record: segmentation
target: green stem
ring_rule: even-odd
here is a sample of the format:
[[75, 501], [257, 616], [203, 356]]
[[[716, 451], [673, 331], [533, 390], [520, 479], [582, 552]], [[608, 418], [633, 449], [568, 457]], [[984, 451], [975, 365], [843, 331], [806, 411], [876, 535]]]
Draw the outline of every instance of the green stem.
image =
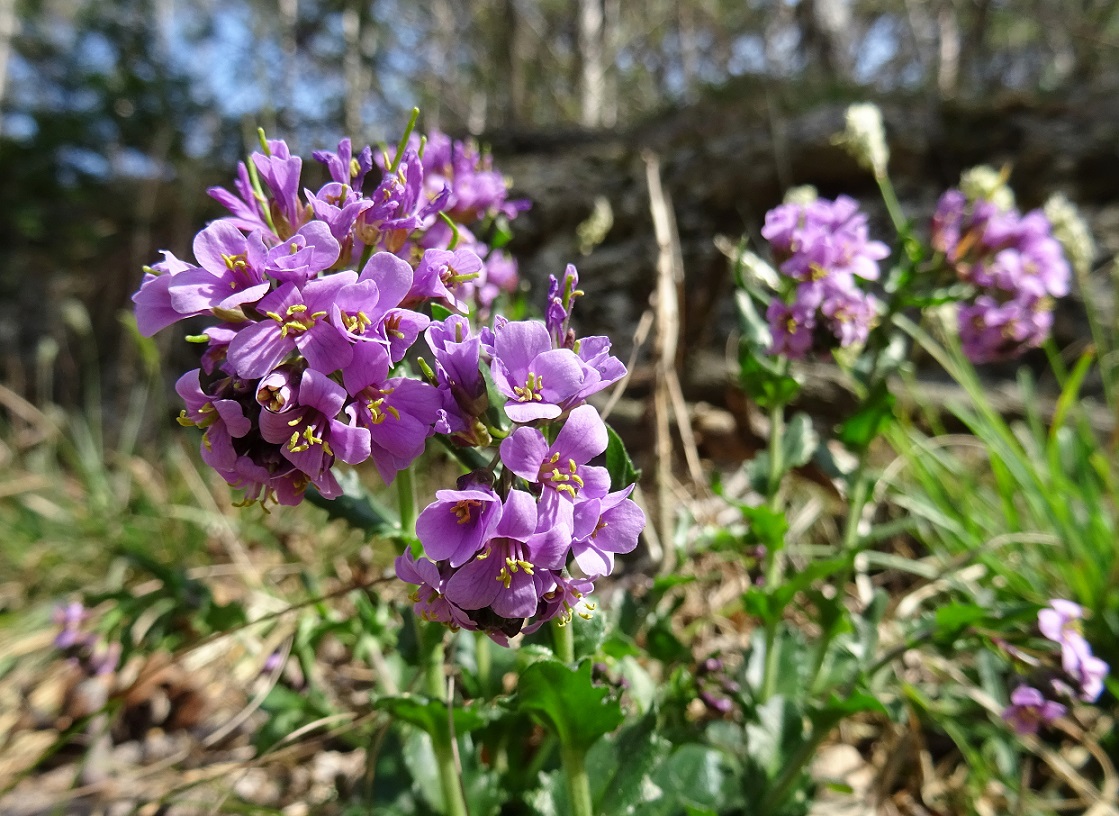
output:
[[491, 673], [492, 667], [491, 644], [490, 638], [482, 632], [475, 632], [475, 659], [478, 683], [483, 697], [488, 698], [490, 694]]
[[757, 812], [762, 814], [775, 813], [790, 794], [805, 766], [815, 756], [817, 748], [831, 730], [831, 725], [824, 727], [815, 726], [810, 736], [784, 766], [781, 772], [764, 798]]
[[888, 175], [884, 173], [880, 174], [876, 173], [875, 178], [889, 215], [895, 229], [901, 239], [908, 258], [912, 261], [918, 260], [921, 255], [921, 247], [913, 238], [909, 225]]
[[561, 624], [558, 618], [553, 618], [551, 623], [556, 656], [564, 663], [570, 666], [575, 662], [573, 630], [571, 623]]
[[778, 495], [784, 468], [783, 456], [784, 414], [784, 406], [778, 405], [772, 409], [770, 413], [771, 425], [768, 451], [769, 455], [769, 465], [767, 485], [767, 496], [770, 506], [776, 510], [779, 505]]
[[[770, 410], [771, 425], [768, 450], [769, 458], [769, 467], [767, 485], [767, 504], [775, 511], [781, 511], [780, 487], [784, 472], [783, 449], [784, 423], [784, 406], [778, 405]], [[771, 614], [765, 622], [765, 660], [760, 695], [762, 701], [768, 700], [774, 692], [778, 663], [776, 638], [779, 620]], [[770, 540], [766, 542], [765, 567], [765, 588], [767, 593], [772, 593], [780, 584], [783, 578], [782, 554], [783, 542]]]
[[562, 746], [562, 760], [566, 778], [570, 802], [570, 813], [574, 816], [593, 816], [594, 812], [588, 776], [586, 770], [584, 753], [580, 750]]
[[441, 625], [432, 623], [425, 626], [416, 618], [417, 633], [422, 651], [422, 666], [425, 691], [432, 699], [443, 700], [447, 706], [448, 718], [447, 727], [434, 730], [431, 735], [447, 816], [468, 816], [454, 749], [450, 706], [453, 702], [446, 699], [447, 693], [444, 667], [445, 655], [443, 641], [444, 630]]
[[[870, 494], [870, 481], [865, 474], [867, 455], [864, 449], [860, 454], [858, 464], [853, 476], [853, 483], [848, 514], [845, 522], [841, 552], [849, 558], [845, 565], [836, 573], [836, 590], [841, 600], [846, 585], [852, 574], [855, 552], [859, 545], [859, 528], [862, 515]], [[823, 636], [815, 654], [807, 685], [808, 690], [814, 688], [824, 664], [831, 643], [838, 628], [833, 626]]]
[[416, 505], [414, 481], [412, 468], [408, 467], [398, 472], [396, 479], [401, 533], [410, 540], [415, 540]]

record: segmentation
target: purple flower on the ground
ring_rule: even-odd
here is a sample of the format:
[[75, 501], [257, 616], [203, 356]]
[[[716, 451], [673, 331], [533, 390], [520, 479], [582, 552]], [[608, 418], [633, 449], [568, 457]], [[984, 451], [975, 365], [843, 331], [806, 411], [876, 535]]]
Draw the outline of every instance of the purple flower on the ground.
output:
[[1041, 691], [1030, 686], [1020, 685], [1011, 693], [1011, 703], [1002, 713], [1002, 717], [1020, 734], [1036, 734], [1040, 726], [1048, 723], [1064, 715], [1067, 709], [1064, 705], [1045, 698]]
[[1038, 628], [1043, 636], [1061, 646], [1062, 654], [1062, 666], [1066, 674], [1080, 686], [1076, 691], [1083, 700], [1091, 702], [1098, 698], [1103, 688], [1103, 680], [1109, 672], [1108, 664], [1093, 654], [1090, 646], [1081, 633], [1079, 621], [1083, 619], [1083, 608], [1074, 602], [1063, 599], [1051, 599], [1049, 607], [1041, 609], [1038, 614]]
[[1083, 617], [1083, 608], [1074, 602], [1063, 599], [1052, 599], [1049, 606], [1038, 611], [1038, 627], [1042, 635], [1052, 641], [1062, 645], [1074, 636], [1080, 636], [1079, 622]]
[[1095, 702], [1103, 691], [1103, 682], [1109, 672], [1109, 666], [1105, 661], [1093, 655], [1090, 645], [1083, 637], [1077, 634], [1072, 636], [1062, 644], [1062, 667], [1067, 674], [1079, 684], [1078, 692], [1081, 699], [1087, 702]]
[[56, 606], [52, 615], [54, 624], [60, 629], [54, 640], [54, 646], [62, 651], [78, 645], [87, 645], [91, 636], [81, 631], [81, 627], [89, 617], [89, 613], [81, 603], [75, 601], [63, 606]]

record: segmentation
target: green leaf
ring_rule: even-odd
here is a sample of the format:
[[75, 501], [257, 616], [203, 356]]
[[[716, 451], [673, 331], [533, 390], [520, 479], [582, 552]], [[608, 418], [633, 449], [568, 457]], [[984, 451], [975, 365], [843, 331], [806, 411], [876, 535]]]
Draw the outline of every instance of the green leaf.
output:
[[895, 397], [889, 392], [885, 380], [880, 380], [874, 387], [871, 393], [855, 413], [840, 425], [837, 432], [837, 438], [852, 451], [864, 451], [875, 438], [881, 434], [888, 422], [892, 420]]
[[399, 532], [399, 524], [386, 510], [375, 504], [362, 487], [354, 472], [343, 472], [340, 482], [343, 488], [344, 494], [332, 500], [324, 498], [313, 486], [308, 488], [305, 495], [311, 503], [325, 510], [331, 519], [342, 519], [351, 526], [364, 532], [370, 536], [384, 536]]
[[600, 770], [591, 777], [597, 813], [616, 814], [632, 813], [638, 805], [659, 799], [661, 792], [651, 781], [651, 775], [669, 755], [673, 746], [667, 739], [656, 731], [657, 722], [656, 712], [650, 711], [644, 717], [613, 735], [597, 743], [588, 756], [587, 767]]
[[801, 385], [797, 380], [786, 374], [774, 359], [760, 351], [755, 351], [744, 342], [740, 344], [739, 363], [739, 379], [745, 393], [761, 407], [767, 409], [785, 405], [792, 401], [800, 391]]
[[517, 707], [554, 732], [564, 746], [572, 750], [586, 751], [600, 737], [614, 730], [624, 719], [619, 700], [611, 698], [610, 689], [593, 685], [591, 678], [591, 660], [584, 660], [574, 670], [555, 660], [539, 660], [526, 668], [521, 676], [515, 701]]
[[770, 346], [772, 341], [772, 335], [768, 323], [755, 306], [752, 298], [748, 292], [740, 289], [735, 292], [735, 304], [738, 312], [743, 333], [743, 341], [749, 345], [751, 351], [762, 352]]
[[749, 524], [749, 536], [754, 542], [763, 544], [772, 552], [776, 552], [784, 548], [785, 536], [789, 528], [785, 512], [766, 505], [760, 505], [753, 507], [742, 505], [739, 508], [744, 520]]
[[[448, 726], [447, 705], [441, 700], [436, 700], [418, 695], [383, 696], [374, 702], [373, 708], [385, 711], [395, 718], [415, 726], [430, 734], [445, 732]], [[456, 734], [465, 733], [481, 728], [495, 719], [497, 713], [495, 709], [464, 703], [453, 707], [452, 716]]]
[[620, 436], [607, 424], [608, 444], [605, 454], [607, 471], [610, 476], [612, 490], [617, 491], [637, 482], [641, 474], [640, 470], [636, 469]]
[[813, 426], [810, 417], [804, 413], [797, 413], [788, 421], [782, 441], [783, 458], [786, 468], [800, 467], [810, 461], [819, 446], [820, 439]]
[[805, 737], [805, 723], [801, 711], [793, 701], [779, 694], [771, 698], [756, 709], [757, 721], [746, 724], [747, 740], [747, 753], [765, 772], [770, 779], [775, 778], [784, 768]]
[[873, 712], [887, 716], [888, 712], [884, 705], [873, 695], [860, 691], [856, 691], [842, 698], [833, 693], [823, 705], [811, 712], [810, 717], [816, 728], [830, 728], [841, 720], [858, 713]]
[[[652, 777], [652, 782], [664, 793], [661, 802], [671, 805], [667, 811], [662, 808], [647, 811], [651, 813], [677, 813], [679, 805], [684, 805], [686, 813], [724, 813], [741, 807], [743, 803], [738, 780], [738, 767], [733, 757], [715, 748], [694, 743], [680, 745]], [[639, 814], [646, 814], [646, 810], [638, 810]]]
[[935, 640], [941, 643], [950, 643], [959, 637], [963, 631], [973, 625], [988, 618], [989, 614], [987, 609], [973, 604], [961, 603], [953, 603], [937, 609], [935, 616], [936, 631]]

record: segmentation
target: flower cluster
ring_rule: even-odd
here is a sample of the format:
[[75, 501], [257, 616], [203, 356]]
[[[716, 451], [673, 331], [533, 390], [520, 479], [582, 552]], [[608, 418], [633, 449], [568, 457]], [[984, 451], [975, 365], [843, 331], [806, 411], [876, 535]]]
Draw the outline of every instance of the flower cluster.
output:
[[208, 191], [231, 215], [208, 224], [193, 240], [193, 263], [165, 252], [164, 260], [148, 268], [135, 300], [139, 330], [147, 336], [187, 318], [210, 316], [218, 321], [190, 339], [206, 346], [201, 367], [182, 376], [175, 387], [185, 404], [179, 422], [202, 428], [202, 458], [251, 501], [273, 499], [285, 504], [298, 504], [309, 484], [330, 499], [342, 492], [332, 469], [337, 460], [353, 465], [371, 459], [386, 483], [418, 456], [444, 417], [448, 385], [410, 377], [400, 364], [409, 348], [431, 324], [430, 304], [440, 304], [448, 311], [467, 315], [472, 305], [489, 307], [499, 291], [516, 288], [516, 268], [511, 259], [491, 249], [472, 231], [514, 216], [528, 205], [508, 200], [506, 182], [475, 149], [437, 133], [426, 140], [402, 140], [403, 148], [376, 161], [370, 147], [355, 151], [347, 138], [333, 151], [314, 153], [331, 179], [314, 191], [302, 186], [302, 162], [283, 141], [261, 139], [262, 149], [240, 165], [233, 192], [219, 187]]
[[932, 220], [932, 244], [956, 275], [974, 288], [974, 296], [960, 306], [958, 320], [963, 351], [975, 363], [1006, 360], [1041, 344], [1051, 332], [1053, 300], [1069, 293], [1070, 269], [1059, 243], [1051, 234], [1050, 222], [1040, 210], [1023, 215], [1011, 206], [999, 206], [1000, 196], [970, 197], [958, 188], [943, 193]]
[[1091, 647], [1081, 633], [1078, 622], [1083, 618], [1083, 609], [1076, 603], [1061, 599], [1055, 599], [1038, 613], [1038, 628], [1045, 638], [1059, 645], [1061, 649], [1061, 673], [1046, 672], [1032, 685], [1024, 682], [1011, 693], [1011, 704], [1003, 712], [1003, 717], [1020, 733], [1036, 733], [1040, 725], [1050, 722], [1065, 714], [1067, 706], [1052, 697], [1058, 697], [1066, 700], [1079, 699], [1088, 703], [1097, 700], [1103, 689], [1103, 682], [1109, 671], [1108, 664], [1093, 654]]
[[569, 325], [571, 306], [579, 292], [575, 268], [569, 266], [562, 284], [553, 278], [546, 321], [497, 321], [493, 328], [474, 336], [466, 322], [454, 317], [427, 330], [440, 382], [451, 396], [445, 412], [449, 432], [461, 436], [485, 431], [481, 415], [487, 408], [486, 389], [480, 366], [486, 368], [498, 393], [505, 397], [503, 413], [514, 426], [501, 442], [493, 466], [463, 476], [455, 490], [442, 490], [418, 518], [416, 531], [426, 554], [417, 558], [408, 552], [397, 559], [397, 576], [417, 586], [413, 598], [418, 616], [456, 628], [482, 630], [501, 643], [521, 631], [529, 632], [555, 617], [562, 623], [593, 609], [587, 598], [596, 580], [612, 572], [615, 555], [633, 551], [646, 519], [630, 496], [632, 485], [612, 491], [607, 469], [590, 463], [608, 447], [608, 431], [598, 412], [586, 399], [624, 376], [625, 368], [611, 353], [607, 337], [576, 337]]
[[[194, 263], [167, 256], [149, 269], [135, 299], [139, 329], [148, 335], [188, 317], [211, 316], [219, 321], [191, 339], [206, 345], [201, 367], [181, 376], [176, 387], [185, 404], [179, 422], [202, 429], [202, 458], [250, 500], [298, 504], [310, 484], [329, 499], [342, 493], [333, 465], [371, 460], [386, 484], [415, 461], [435, 433], [456, 447], [496, 448], [490, 466], [465, 475], [454, 490], [442, 490], [417, 519], [416, 532], [426, 552], [397, 559], [397, 576], [413, 585], [417, 615], [455, 627], [484, 631], [499, 642], [548, 620], [589, 614], [592, 583], [612, 571], [615, 555], [635, 549], [645, 516], [629, 497], [632, 484], [613, 489], [606, 468], [590, 463], [608, 448], [608, 428], [587, 399], [626, 374], [605, 336], [577, 337], [570, 324], [573, 303], [580, 294], [575, 267], [551, 282], [544, 321], [509, 321], [500, 316], [480, 329], [470, 320], [472, 308], [484, 311], [516, 281], [513, 264], [477, 236], [522, 212], [526, 203], [508, 200], [505, 180], [477, 149], [435, 133], [426, 140], [403, 138], [400, 147], [375, 159], [369, 147], [355, 153], [347, 139], [333, 152], [314, 153], [332, 179], [316, 192], [300, 188], [301, 163], [282, 141], [269, 141], [241, 167], [235, 192], [210, 190], [232, 215], [209, 224], [194, 240]], [[433, 361], [404, 357], [422, 335]]]
[[769, 242], [783, 279], [781, 296], [770, 301], [766, 314], [772, 335], [770, 354], [803, 359], [810, 351], [859, 345], [865, 341], [878, 313], [878, 302], [859, 286], [859, 282], [877, 280], [879, 276], [879, 263], [890, 252], [883, 243], [869, 239], [866, 218], [854, 200], [844, 195], [833, 200], [818, 199], [805, 203], [785, 203], [768, 212], [761, 235]]

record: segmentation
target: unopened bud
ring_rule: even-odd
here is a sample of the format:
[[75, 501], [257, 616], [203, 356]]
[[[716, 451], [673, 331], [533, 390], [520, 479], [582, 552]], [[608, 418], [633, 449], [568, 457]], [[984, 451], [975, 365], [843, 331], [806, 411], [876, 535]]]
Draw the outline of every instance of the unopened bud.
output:
[[841, 146], [865, 168], [871, 170], [877, 177], [885, 177], [889, 157], [889, 152], [886, 142], [882, 117], [880, 109], [872, 103], [862, 103], [849, 106], [846, 113], [846, 130], [833, 139], [834, 143]]
[[1068, 260], [1078, 275], [1088, 275], [1097, 253], [1097, 246], [1089, 228], [1076, 207], [1062, 194], [1053, 194], [1045, 204], [1044, 213], [1050, 224], [1053, 235], [1063, 247]]
[[969, 201], [984, 200], [991, 202], [1002, 212], [1007, 212], [1015, 207], [1015, 198], [1013, 192], [1007, 184], [1009, 173], [1008, 169], [996, 170], [988, 165], [980, 165], [965, 171], [961, 176], [960, 188]]

